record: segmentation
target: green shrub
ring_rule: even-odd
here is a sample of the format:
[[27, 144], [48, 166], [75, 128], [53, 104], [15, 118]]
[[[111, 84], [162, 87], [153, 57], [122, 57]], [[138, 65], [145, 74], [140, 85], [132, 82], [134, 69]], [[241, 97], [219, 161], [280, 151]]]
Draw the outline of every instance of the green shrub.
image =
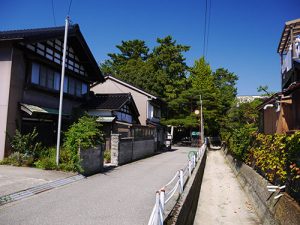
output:
[[111, 162], [111, 151], [109, 150], [105, 150], [104, 153], [104, 160], [106, 163]]
[[8, 136], [9, 140], [10, 140], [10, 144], [14, 152], [18, 152], [25, 155], [30, 156], [31, 156], [35, 159], [36, 159], [40, 156], [39, 155], [43, 148], [41, 143], [36, 141], [38, 134], [36, 130], [36, 128], [34, 128], [34, 129], [31, 133], [25, 134], [21, 134], [19, 130], [16, 130], [15, 135], [12, 137]]
[[56, 160], [56, 148], [54, 147], [46, 149], [40, 154], [40, 158], [33, 164], [38, 168], [49, 170], [53, 170], [57, 169]]
[[1, 165], [5, 165], [20, 166], [32, 166], [34, 161], [33, 157], [19, 152], [14, 152], [8, 157], [1, 161], [0, 162]]
[[239, 128], [234, 129], [231, 133], [231, 135], [228, 139], [228, 146], [231, 153], [236, 157], [241, 160], [244, 160], [247, 155], [252, 139], [252, 132], [253, 134], [256, 130], [256, 127], [255, 127], [250, 124], [248, 125], [246, 125]]
[[72, 152], [77, 154], [79, 148], [84, 150], [85, 149], [96, 146], [103, 142], [103, 137], [102, 133], [100, 129], [101, 125], [97, 123], [95, 118], [86, 115], [82, 117], [78, 120], [78, 121], [71, 125], [71, 126], [67, 132], [65, 132], [65, 136], [64, 147], [69, 150], [73, 151]]

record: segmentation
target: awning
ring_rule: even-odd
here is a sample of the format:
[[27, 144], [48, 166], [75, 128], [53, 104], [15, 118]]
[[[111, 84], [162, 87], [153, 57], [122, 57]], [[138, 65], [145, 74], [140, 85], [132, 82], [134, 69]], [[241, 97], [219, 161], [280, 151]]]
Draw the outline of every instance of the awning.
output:
[[[25, 112], [31, 116], [32, 116], [33, 113], [50, 114], [54, 115], [58, 115], [59, 114], [59, 110], [50, 108], [42, 107], [37, 106], [23, 103], [20, 103], [21, 107], [21, 110]], [[62, 115], [66, 116], [70, 116], [68, 114], [62, 113]]]
[[98, 117], [96, 120], [97, 122], [108, 123], [112, 122], [117, 118], [115, 117]]

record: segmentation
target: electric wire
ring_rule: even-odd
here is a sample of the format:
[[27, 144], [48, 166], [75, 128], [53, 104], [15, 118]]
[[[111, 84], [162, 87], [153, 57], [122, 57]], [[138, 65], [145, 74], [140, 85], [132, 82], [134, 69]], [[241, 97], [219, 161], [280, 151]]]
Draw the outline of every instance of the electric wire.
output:
[[72, 2], [72, 0], [70, 0], [69, 6], [67, 14], [69, 16], [71, 8]]
[[206, 49], [205, 58], [207, 58], [208, 52], [209, 36], [210, 32], [210, 28], [211, 14], [211, 0], [209, 0], [208, 15], [207, 30], [206, 45]]
[[206, 47], [206, 36], [207, 20], [207, 0], [205, 0], [205, 11], [204, 26], [204, 30], [203, 45], [203, 57], [205, 57]]
[[54, 7], [54, 0], [52, 0], [52, 12], [54, 23], [55, 27], [56, 25], [56, 21]]

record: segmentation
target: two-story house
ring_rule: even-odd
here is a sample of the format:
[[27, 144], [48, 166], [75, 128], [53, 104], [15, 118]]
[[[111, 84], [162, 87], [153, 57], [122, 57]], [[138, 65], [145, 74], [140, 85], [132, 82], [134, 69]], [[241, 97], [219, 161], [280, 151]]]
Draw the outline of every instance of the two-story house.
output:
[[266, 134], [281, 133], [290, 133], [300, 129], [300, 19], [290, 21], [286, 22], [282, 33], [277, 51], [279, 53], [281, 60], [281, 82], [282, 90], [264, 101], [258, 108], [260, 111], [262, 120], [260, 130]]
[[[39, 134], [39, 138], [45, 145], [51, 145], [55, 143], [56, 139], [57, 122], [58, 114], [61, 71], [63, 49], [64, 27], [54, 27], [50, 28], [4, 31], [0, 32], [0, 73], [1, 77], [0, 88], [0, 160], [10, 153], [8, 139], [6, 134], [12, 136], [17, 128], [24, 132], [32, 131], [35, 126]], [[104, 82], [104, 79], [94, 58], [80, 30], [78, 25], [70, 25], [68, 33], [68, 41], [66, 61], [66, 70], [64, 82], [63, 120], [62, 124], [63, 128], [68, 125], [73, 110], [84, 102], [89, 93], [91, 85], [97, 82]]]
[[139, 117], [139, 113], [135, 103], [130, 93], [115, 93], [113, 94], [100, 94], [92, 95], [86, 103], [84, 107], [89, 115], [96, 117], [98, 122], [102, 124], [102, 130], [104, 134], [106, 142], [106, 148], [108, 151], [111, 147], [111, 141], [110, 137], [111, 133], [119, 134], [123, 137], [132, 137], [133, 127], [140, 125]]
[[114, 93], [118, 92], [123, 93], [130, 93], [133, 98], [140, 115], [139, 118], [141, 125], [147, 125], [153, 127], [155, 127], [156, 131], [156, 136], [158, 147], [165, 142], [166, 131], [165, 127], [160, 124], [160, 118], [161, 120], [163, 102], [161, 99], [143, 90], [112, 76], [105, 76], [105, 82], [94, 86], [91, 90], [97, 93]]

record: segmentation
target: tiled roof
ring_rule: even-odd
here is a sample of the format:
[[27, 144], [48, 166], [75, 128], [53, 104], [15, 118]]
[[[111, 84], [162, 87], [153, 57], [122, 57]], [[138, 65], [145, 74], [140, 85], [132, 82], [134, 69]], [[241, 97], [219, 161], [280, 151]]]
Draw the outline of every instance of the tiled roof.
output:
[[125, 104], [132, 99], [131, 94], [129, 93], [118, 93], [114, 94], [96, 94], [88, 103], [88, 108], [99, 109], [113, 110], [117, 110], [119, 109]]

